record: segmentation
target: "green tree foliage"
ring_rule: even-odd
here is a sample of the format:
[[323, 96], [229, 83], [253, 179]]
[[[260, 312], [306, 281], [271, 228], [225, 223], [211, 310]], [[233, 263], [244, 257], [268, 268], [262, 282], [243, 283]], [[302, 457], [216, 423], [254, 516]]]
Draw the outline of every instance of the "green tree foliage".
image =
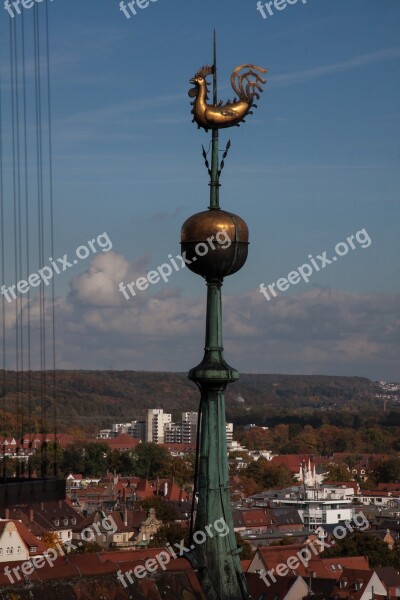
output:
[[106, 457], [108, 453], [108, 446], [104, 443], [90, 443], [85, 445], [84, 450], [84, 466], [83, 473], [85, 477], [99, 477], [105, 474], [107, 470], [107, 462]]
[[156, 512], [156, 517], [162, 521], [166, 524], [170, 523], [174, 521], [178, 518], [178, 515], [174, 506], [174, 505], [167, 501], [161, 496], [155, 496], [150, 498], [144, 499], [137, 503], [137, 508], [141, 508], [148, 512], [150, 508], [154, 508]]
[[387, 566], [393, 566], [398, 570], [400, 567], [400, 553], [397, 546], [394, 550], [390, 550], [387, 544], [381, 540], [366, 532], [359, 532], [357, 531], [341, 540], [337, 540], [335, 546], [323, 551], [323, 557], [356, 556], [367, 556], [369, 561], [370, 567]]
[[39, 476], [41, 474], [43, 467], [47, 475], [52, 476], [54, 473], [55, 462], [57, 464], [58, 468], [62, 470], [64, 452], [58, 444], [49, 443], [41, 448], [37, 448], [34, 453], [29, 459], [30, 468], [32, 472], [36, 472]]
[[107, 456], [107, 465], [109, 471], [114, 472], [123, 476], [130, 476], [135, 475], [135, 457], [134, 452], [128, 451], [122, 451], [114, 450], [109, 452]]
[[281, 487], [287, 487], [293, 484], [293, 476], [287, 467], [283, 465], [277, 465], [263, 459], [258, 459], [260, 460], [250, 463], [244, 471], [245, 476], [250, 478], [265, 489]]
[[377, 465], [374, 471], [374, 477], [378, 483], [398, 483], [400, 480], [400, 458], [395, 457], [388, 460], [384, 461]]
[[252, 549], [250, 544], [247, 540], [243, 540], [238, 532], [235, 532], [235, 536], [237, 545], [241, 550], [240, 555], [240, 560], [251, 560], [254, 556], [256, 551]]
[[72, 445], [65, 449], [63, 457], [62, 468], [65, 475], [67, 475], [70, 473], [79, 474], [83, 473], [85, 464], [84, 459], [83, 447], [75, 445]]
[[284, 545], [284, 546], [296, 544], [297, 539], [291, 536], [286, 536], [282, 538], [281, 539], [272, 541], [270, 544], [270, 546], [279, 546]]
[[174, 457], [169, 455], [166, 459], [159, 476], [162, 472], [162, 477], [174, 479], [182, 488], [186, 484], [193, 484], [194, 474], [194, 461], [192, 458]]
[[153, 538], [150, 542], [149, 547], [157, 547], [155, 548], [165, 547], [167, 543], [171, 544], [173, 547], [174, 543], [179, 544], [183, 539], [185, 547], [189, 547], [189, 529], [177, 523], [170, 523], [170, 524], [161, 526], [160, 528], [153, 537]]
[[334, 482], [347, 482], [352, 480], [351, 474], [343, 463], [339, 463], [337, 464], [333, 464], [329, 466], [329, 469], [324, 479], [325, 481]]
[[135, 473], [140, 477], [150, 479], [163, 475], [170, 461], [170, 456], [167, 449], [165, 447], [152, 443], [145, 442], [138, 445], [135, 450]]

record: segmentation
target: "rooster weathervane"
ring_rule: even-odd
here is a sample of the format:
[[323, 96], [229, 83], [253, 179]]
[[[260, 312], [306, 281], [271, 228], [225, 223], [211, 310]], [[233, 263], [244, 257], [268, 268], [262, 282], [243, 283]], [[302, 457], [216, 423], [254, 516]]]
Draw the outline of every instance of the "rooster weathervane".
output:
[[[231, 85], [234, 91], [238, 95], [238, 99], [228, 100], [224, 105], [221, 100], [218, 104], [216, 88], [217, 84], [216, 49], [215, 32], [214, 34], [214, 65], [204, 65], [189, 82], [196, 86], [189, 90], [188, 94], [193, 99], [192, 106], [193, 122], [197, 123], [198, 127], [207, 130], [240, 126], [247, 114], [252, 114], [251, 108], [258, 106], [253, 102], [255, 98], [259, 99], [260, 95], [263, 91], [262, 86], [267, 81], [259, 74], [268, 70], [251, 64], [244, 64], [235, 68], [231, 76]], [[208, 104], [208, 87], [207, 76], [213, 74], [213, 104]]]

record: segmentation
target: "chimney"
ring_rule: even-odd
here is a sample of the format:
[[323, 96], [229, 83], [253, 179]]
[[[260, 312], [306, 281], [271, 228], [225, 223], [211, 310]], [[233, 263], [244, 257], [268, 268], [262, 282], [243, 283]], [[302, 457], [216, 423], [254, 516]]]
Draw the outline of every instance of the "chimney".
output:
[[126, 505], [125, 504], [124, 513], [124, 526], [127, 527], [128, 525], [128, 513]]
[[28, 517], [30, 523], [34, 522], [33, 521], [33, 509], [31, 508], [29, 508]]
[[9, 508], [5, 508], [5, 520], [9, 520], [10, 516]]
[[166, 497], [168, 494], [168, 484], [166, 481], [164, 484], [164, 496]]

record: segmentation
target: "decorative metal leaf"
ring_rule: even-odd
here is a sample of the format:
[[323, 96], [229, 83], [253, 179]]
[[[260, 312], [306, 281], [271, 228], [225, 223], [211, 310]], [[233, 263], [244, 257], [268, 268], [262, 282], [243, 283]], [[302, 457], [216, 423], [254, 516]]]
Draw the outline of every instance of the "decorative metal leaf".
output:
[[205, 163], [205, 165], [208, 171], [209, 176], [211, 177], [211, 171], [209, 167], [209, 163], [207, 158], [207, 154], [204, 148], [204, 146], [202, 146], [203, 156]]
[[231, 145], [231, 141], [229, 140], [228, 140], [226, 148], [223, 154], [221, 162], [220, 169], [218, 172], [218, 177], [219, 177], [225, 165], [225, 160], [227, 156]]

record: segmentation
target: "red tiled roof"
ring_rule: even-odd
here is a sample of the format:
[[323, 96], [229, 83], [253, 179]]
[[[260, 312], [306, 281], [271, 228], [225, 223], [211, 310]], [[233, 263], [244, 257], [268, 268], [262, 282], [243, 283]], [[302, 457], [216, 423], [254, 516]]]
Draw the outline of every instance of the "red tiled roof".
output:
[[252, 560], [241, 560], [241, 564], [243, 572], [246, 573], [251, 564]]
[[132, 449], [138, 446], [141, 442], [137, 439], [125, 433], [120, 433], [116, 438], [101, 440], [105, 443], [111, 448], [109, 449], [119, 450], [128, 449]]
[[345, 569], [368, 570], [370, 569], [367, 557], [363, 556], [358, 556], [356, 557], [348, 557], [322, 558], [323, 564], [333, 571], [332, 566], [334, 566], [336, 571], [337, 570], [341, 571], [340, 566]]
[[[299, 551], [307, 548], [307, 545], [297, 544], [293, 544], [289, 545], [285, 545], [264, 547], [258, 547], [257, 552], [261, 557], [267, 571], [275, 567], [280, 563], [286, 563], [289, 557], [296, 556]], [[315, 572], [315, 577], [336, 579], [341, 574], [333, 572], [321, 561], [323, 560], [310, 549], [311, 557], [306, 567], [301, 561], [297, 568], [293, 571], [298, 575], [308, 577]]]
[[163, 446], [169, 450], [172, 451], [188, 452], [193, 451], [196, 449], [196, 444], [189, 444], [177, 443], [171, 444], [173, 443], [169, 444], [161, 444], [159, 445]]
[[142, 478], [139, 482], [135, 491], [138, 499], [142, 499], [149, 498], [154, 496], [154, 490], [150, 483], [147, 479], [142, 481]]
[[[27, 550], [30, 556], [35, 556], [42, 553], [47, 550], [47, 546], [27, 529], [27, 528], [21, 521], [14, 519], [8, 519], [6, 520], [0, 520], [0, 535], [1, 535], [8, 523], [13, 523], [17, 530], [17, 531], [26, 547]], [[32, 551], [29, 549], [36, 548], [36, 550]]]
[[244, 524], [248, 527], [265, 526], [269, 525], [270, 520], [266, 514], [262, 509], [258, 509], [242, 510], [239, 509]]

